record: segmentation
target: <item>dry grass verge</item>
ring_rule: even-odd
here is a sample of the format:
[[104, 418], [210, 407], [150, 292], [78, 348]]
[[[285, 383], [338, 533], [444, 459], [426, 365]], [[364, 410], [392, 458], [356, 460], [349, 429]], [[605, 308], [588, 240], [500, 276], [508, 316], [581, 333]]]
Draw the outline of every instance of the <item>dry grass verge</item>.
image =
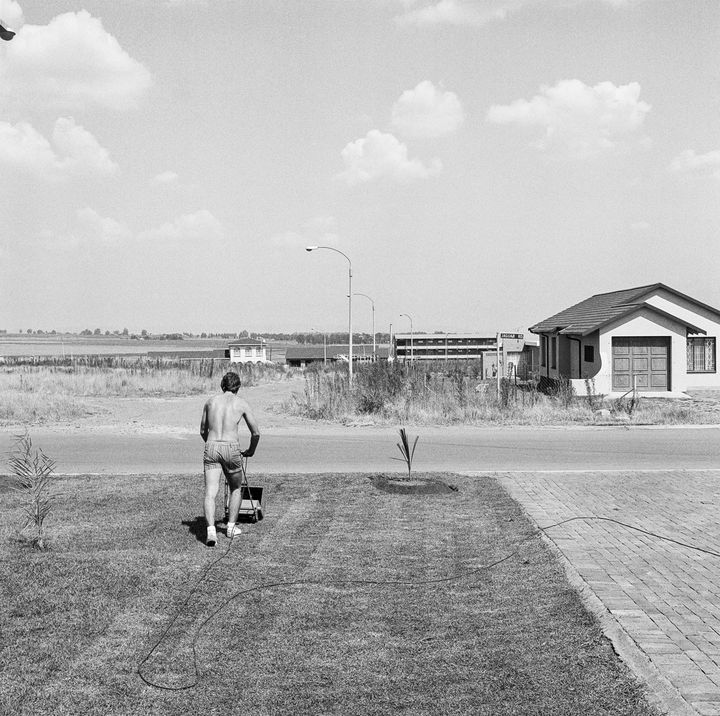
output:
[[234, 370], [240, 375], [243, 386], [247, 387], [265, 382], [284, 379], [290, 375], [281, 366], [269, 365], [231, 364], [225, 360], [154, 359], [139, 357], [94, 356], [83, 359], [46, 358], [42, 364], [22, 362], [13, 363], [10, 359], [0, 367], [0, 421], [15, 424], [28, 424], [65, 422], [89, 415], [93, 410], [86, 399], [96, 397], [168, 397], [209, 394], [218, 390], [221, 377], [228, 370]]
[[548, 392], [540, 391], [535, 383], [502, 381], [498, 395], [496, 380], [483, 380], [479, 375], [479, 365], [472, 362], [431, 365], [377, 362], [356, 367], [354, 386], [349, 388], [346, 367], [311, 368], [306, 371], [304, 389], [282, 406], [287, 413], [316, 420], [355, 423], [360, 420], [389, 425], [509, 425], [542, 426], [612, 424], [720, 424], [720, 404], [717, 399], [675, 400], [641, 398], [637, 400], [608, 400], [589, 391], [586, 395], [575, 394], [569, 385], [560, 385]]
[[[654, 712], [565, 578], [563, 571], [517, 507], [494, 480], [439, 474], [414, 476], [418, 484], [444, 484], [458, 489], [396, 492], [385, 488], [394, 477], [331, 474], [264, 479], [268, 498], [265, 520], [250, 526], [207, 576], [183, 609], [188, 592], [226, 546], [224, 537], [214, 551], [204, 547], [199, 482], [172, 477], [62, 478], [58, 484], [48, 552], [33, 550], [13, 533], [20, 516], [0, 479], [0, 622], [4, 625], [0, 649], [0, 712], [21, 715], [231, 713], [274, 714], [474, 714], [489, 716], [516, 714], [651, 716]], [[203, 628], [197, 640], [198, 685], [182, 692], [159, 690], [145, 685], [135, 671], [180, 608], [180, 616], [143, 668], [148, 680], [177, 688], [194, 682], [192, 642], [200, 625], [225, 602], [227, 606]]]

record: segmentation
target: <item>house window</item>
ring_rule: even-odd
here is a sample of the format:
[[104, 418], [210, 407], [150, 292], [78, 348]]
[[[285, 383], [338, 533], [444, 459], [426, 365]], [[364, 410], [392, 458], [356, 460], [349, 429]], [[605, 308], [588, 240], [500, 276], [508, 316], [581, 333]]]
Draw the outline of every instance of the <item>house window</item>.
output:
[[584, 362], [590, 363], [594, 363], [594, 346], [590, 345], [584, 345]]
[[694, 373], [712, 373], [716, 372], [716, 340], [714, 337], [706, 338], [697, 338], [687, 337], [687, 371]]
[[557, 337], [553, 336], [550, 340], [550, 368], [555, 369], [557, 366]]
[[540, 364], [542, 367], [546, 367], [547, 340], [547, 337], [541, 334], [540, 339]]

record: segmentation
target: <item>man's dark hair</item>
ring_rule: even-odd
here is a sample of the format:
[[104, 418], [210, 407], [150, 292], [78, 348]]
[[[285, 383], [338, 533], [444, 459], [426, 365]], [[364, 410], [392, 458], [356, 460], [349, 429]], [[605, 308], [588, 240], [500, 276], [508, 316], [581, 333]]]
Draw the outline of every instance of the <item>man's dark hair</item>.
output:
[[229, 391], [236, 394], [241, 385], [241, 381], [237, 373], [233, 372], [227, 372], [223, 377], [221, 383], [221, 387], [224, 392]]

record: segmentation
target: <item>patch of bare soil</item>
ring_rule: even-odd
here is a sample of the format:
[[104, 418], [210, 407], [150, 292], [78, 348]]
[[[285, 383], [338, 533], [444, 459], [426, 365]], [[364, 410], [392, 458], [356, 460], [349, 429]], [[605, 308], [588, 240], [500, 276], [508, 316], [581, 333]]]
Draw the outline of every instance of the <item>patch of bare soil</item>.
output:
[[450, 494], [458, 491], [457, 486], [446, 483], [440, 479], [421, 477], [417, 478], [383, 474], [369, 475], [369, 479], [376, 489], [382, 492], [393, 494], [418, 495], [429, 495]]
[[[101, 397], [85, 398], [88, 415], [63, 423], [43, 424], [43, 428], [55, 431], [110, 432], [122, 434], [134, 433], [176, 435], [198, 434], [203, 406], [210, 395], [192, 395], [177, 397]], [[241, 389], [241, 395], [248, 401], [262, 431], [295, 425], [299, 422], [297, 418], [286, 416], [280, 408], [283, 402], [290, 399], [292, 394], [301, 388], [302, 378], [294, 377], [285, 380], [267, 383]], [[10, 431], [13, 426], [6, 426]]]

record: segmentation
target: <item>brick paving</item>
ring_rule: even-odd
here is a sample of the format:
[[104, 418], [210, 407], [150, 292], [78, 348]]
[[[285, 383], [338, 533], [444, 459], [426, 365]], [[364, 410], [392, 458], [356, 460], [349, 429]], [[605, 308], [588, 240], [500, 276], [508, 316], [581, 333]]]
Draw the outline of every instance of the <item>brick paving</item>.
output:
[[[634, 668], [652, 690], [659, 682], [667, 690], [655, 689], [655, 700], [673, 716], [681, 711], [709, 716], [720, 716], [720, 558], [632, 530], [612, 522], [576, 520], [546, 531], [574, 571], [612, 617], [626, 635], [631, 649], [639, 649], [645, 668]], [[540, 528], [575, 516], [595, 516], [611, 518], [677, 540], [720, 553], [720, 471], [517, 473], [498, 474], [501, 482]]]

